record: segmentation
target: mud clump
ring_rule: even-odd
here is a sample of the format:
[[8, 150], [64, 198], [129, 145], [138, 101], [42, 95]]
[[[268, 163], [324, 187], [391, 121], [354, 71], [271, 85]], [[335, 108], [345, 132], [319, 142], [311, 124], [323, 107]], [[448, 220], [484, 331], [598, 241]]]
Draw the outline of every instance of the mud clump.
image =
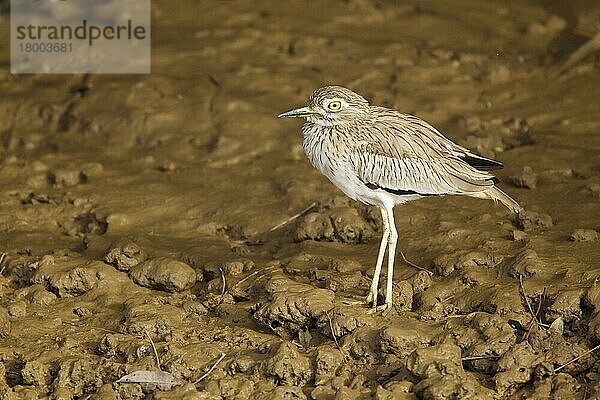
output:
[[4, 308], [0, 306], [0, 338], [4, 338], [10, 334], [11, 330], [11, 324], [9, 315], [8, 311]]
[[262, 367], [265, 375], [274, 379], [275, 381], [284, 385], [297, 386], [303, 386], [313, 379], [313, 373], [314, 373], [310, 359], [300, 353], [295, 345], [286, 341], [281, 343], [274, 353], [269, 359], [265, 361]]
[[114, 265], [119, 271], [128, 271], [148, 258], [146, 251], [139, 245], [135, 242], [129, 239], [120, 239], [110, 247], [104, 257], [104, 261], [109, 264]]
[[445, 254], [441, 255], [433, 261], [432, 265], [437, 274], [443, 276], [447, 276], [456, 270], [460, 270], [471, 267], [487, 268], [491, 268], [498, 264], [502, 259], [485, 250], [472, 250], [464, 251], [460, 250], [453, 253]]
[[136, 334], [153, 333], [163, 340], [170, 339], [175, 328], [185, 316], [184, 312], [179, 308], [171, 305], [161, 304], [156, 299], [146, 298], [142, 298], [129, 299], [124, 306], [123, 319], [123, 323], [120, 327], [120, 331], [124, 333]]
[[546, 270], [547, 264], [538, 255], [534, 250], [528, 249], [524, 249], [514, 257], [508, 264], [508, 271], [510, 275], [515, 278], [519, 278], [521, 276], [526, 277], [530, 277], [537, 274], [542, 273]]
[[572, 241], [579, 242], [591, 242], [596, 241], [600, 239], [600, 234], [598, 231], [591, 229], [577, 229], [571, 234], [570, 238]]
[[497, 364], [498, 372], [494, 377], [496, 387], [499, 392], [504, 395], [509, 395], [515, 392], [517, 388], [531, 379], [535, 367], [542, 362], [543, 356], [532, 348], [528, 343], [519, 343], [506, 353], [499, 359]]
[[371, 239], [374, 235], [374, 228], [361, 216], [356, 208], [350, 207], [336, 207], [321, 213], [313, 212], [308, 214], [299, 222], [294, 234], [294, 241], [313, 240], [338, 241], [345, 243], [363, 243]]
[[91, 290], [106, 274], [107, 265], [98, 261], [91, 261], [65, 256], [46, 255], [40, 261], [36, 263], [36, 271], [31, 280], [32, 283], [47, 285], [49, 289], [60, 297], [64, 297], [79, 296]]
[[449, 344], [442, 344], [416, 350], [407, 358], [406, 367], [411, 373], [422, 379], [415, 385], [414, 390], [418, 395], [425, 399], [451, 399], [455, 398], [468, 399], [493, 399], [495, 392], [481, 385], [477, 378], [464, 371], [461, 359], [461, 351], [458, 346]]
[[164, 257], [160, 257], [144, 261], [137, 265], [130, 270], [130, 276], [135, 283], [142, 286], [169, 292], [180, 292], [190, 288], [194, 285], [197, 279], [196, 271], [186, 263], [176, 260]]
[[531, 167], [524, 167], [521, 173], [510, 177], [509, 180], [514, 186], [523, 188], [534, 189], [537, 187], [538, 177]]
[[544, 213], [540, 213], [532, 211], [525, 210], [516, 215], [516, 222], [517, 226], [527, 232], [536, 229], [546, 229], [554, 226], [554, 222], [551, 216]]
[[284, 338], [290, 338], [299, 332], [315, 326], [318, 318], [333, 307], [334, 293], [329, 290], [316, 288], [310, 285], [295, 282], [287, 278], [281, 277], [273, 277], [266, 283], [265, 288], [269, 296], [269, 301], [257, 307], [252, 315], [256, 320], [265, 325]]

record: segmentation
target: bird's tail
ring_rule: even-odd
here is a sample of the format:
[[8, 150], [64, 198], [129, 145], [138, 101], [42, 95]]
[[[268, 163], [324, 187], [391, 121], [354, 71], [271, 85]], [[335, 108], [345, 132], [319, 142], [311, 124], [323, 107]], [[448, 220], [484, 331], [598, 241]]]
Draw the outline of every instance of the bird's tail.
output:
[[496, 187], [492, 187], [484, 192], [485, 196], [497, 202], [498, 201], [501, 203], [514, 213], [518, 213], [522, 211], [522, 207], [513, 199], [503, 191]]

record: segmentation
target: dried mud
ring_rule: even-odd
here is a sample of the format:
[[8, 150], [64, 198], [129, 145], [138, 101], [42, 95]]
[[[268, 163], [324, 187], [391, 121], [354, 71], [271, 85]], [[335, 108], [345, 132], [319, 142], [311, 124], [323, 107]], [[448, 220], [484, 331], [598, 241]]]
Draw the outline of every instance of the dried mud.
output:
[[[600, 399], [600, 364], [593, 350], [600, 342], [600, 117], [600, 72], [597, 54], [553, 78], [551, 72], [598, 26], [600, 7], [593, 2], [396, 2], [352, 0], [325, 3], [153, 1], [152, 75], [10, 76], [7, 45], [0, 51], [0, 252], [5, 254], [0, 263], [0, 399], [8, 399], [508, 399]], [[382, 230], [377, 210], [350, 201], [311, 167], [302, 154], [299, 124], [274, 118], [279, 112], [304, 103], [309, 93], [323, 84], [344, 84], [378, 103], [412, 113], [430, 121], [454, 140], [507, 165], [499, 174], [503, 187], [526, 208], [518, 217], [487, 201], [459, 198], [429, 198], [396, 208], [400, 248], [412, 262], [431, 269], [433, 276], [398, 261], [394, 283], [394, 309], [386, 317], [349, 302], [365, 297]], [[132, 371], [160, 369], [185, 383], [165, 391], [116, 380]], [[274, 230], [270, 229], [314, 203], [308, 212]], [[1, 15], [3, 43], [8, 43], [7, 12]]]

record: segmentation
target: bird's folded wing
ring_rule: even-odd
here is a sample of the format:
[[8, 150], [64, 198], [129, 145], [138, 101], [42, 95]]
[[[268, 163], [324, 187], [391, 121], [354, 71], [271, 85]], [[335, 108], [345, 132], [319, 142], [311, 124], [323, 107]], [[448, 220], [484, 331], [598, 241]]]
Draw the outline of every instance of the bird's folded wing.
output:
[[458, 194], [479, 193], [494, 185], [494, 177], [487, 172], [476, 169], [452, 152], [444, 142], [439, 140], [434, 132], [423, 131], [413, 124], [402, 124], [392, 115], [388, 118], [381, 118], [361, 132], [350, 154], [349, 161], [350, 167], [364, 183], [393, 191], [404, 191], [425, 194]]

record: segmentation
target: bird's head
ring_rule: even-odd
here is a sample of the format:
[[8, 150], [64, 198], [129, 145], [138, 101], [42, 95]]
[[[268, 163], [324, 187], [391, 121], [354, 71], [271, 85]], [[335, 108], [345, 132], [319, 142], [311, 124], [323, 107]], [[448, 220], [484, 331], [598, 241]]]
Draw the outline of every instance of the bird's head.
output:
[[318, 89], [310, 96], [307, 106], [295, 109], [279, 114], [278, 117], [304, 117], [309, 121], [319, 125], [328, 126], [352, 123], [365, 118], [369, 115], [369, 102], [361, 96], [344, 87], [338, 86], [325, 86]]

